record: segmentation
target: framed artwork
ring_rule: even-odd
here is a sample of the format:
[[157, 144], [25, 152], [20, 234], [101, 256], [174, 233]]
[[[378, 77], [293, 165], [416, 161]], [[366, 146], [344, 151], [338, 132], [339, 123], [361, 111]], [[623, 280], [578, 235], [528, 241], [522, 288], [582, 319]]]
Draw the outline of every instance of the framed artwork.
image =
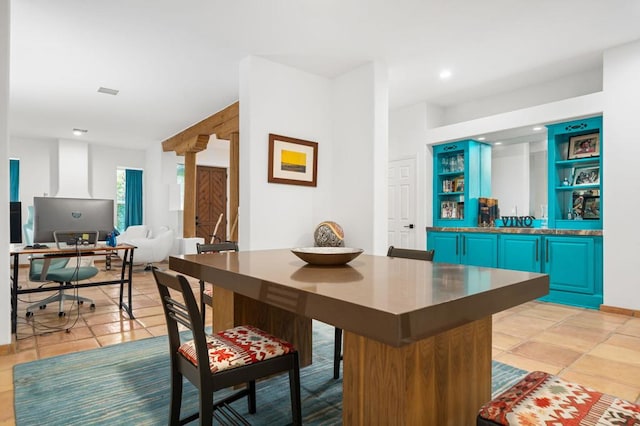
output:
[[584, 196], [584, 204], [583, 219], [589, 219], [596, 220], [600, 219], [600, 196]]
[[274, 134], [269, 134], [268, 175], [268, 182], [273, 183], [278, 183], [309, 186], [317, 187], [317, 165], [318, 143]]
[[574, 159], [594, 157], [598, 157], [600, 154], [600, 144], [599, 133], [595, 133], [591, 134], [583, 135], [572, 137], [570, 138], [567, 159]]
[[585, 198], [583, 194], [579, 192], [573, 192], [572, 207], [572, 212], [574, 217], [578, 218], [583, 217], [584, 213], [584, 200]]
[[573, 175], [573, 186], [578, 186], [595, 185], [599, 184], [600, 180], [600, 166], [590, 166], [588, 167], [578, 167], [574, 168]]

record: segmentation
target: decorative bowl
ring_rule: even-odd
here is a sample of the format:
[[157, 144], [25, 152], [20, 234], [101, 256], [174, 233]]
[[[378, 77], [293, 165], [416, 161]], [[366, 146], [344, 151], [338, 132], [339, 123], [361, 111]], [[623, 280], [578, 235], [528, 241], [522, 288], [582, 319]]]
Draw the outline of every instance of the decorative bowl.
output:
[[358, 257], [363, 251], [362, 249], [341, 247], [308, 247], [306, 248], [295, 248], [290, 250], [298, 257], [309, 264], [316, 265], [343, 265]]

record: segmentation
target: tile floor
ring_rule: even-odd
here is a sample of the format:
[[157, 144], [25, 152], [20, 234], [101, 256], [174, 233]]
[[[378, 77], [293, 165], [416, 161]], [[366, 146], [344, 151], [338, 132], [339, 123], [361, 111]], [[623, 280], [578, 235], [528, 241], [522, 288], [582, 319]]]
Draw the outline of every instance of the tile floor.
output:
[[[607, 313], [540, 302], [530, 302], [493, 316], [493, 359], [529, 371], [537, 369], [546, 371], [628, 400], [640, 403], [640, 318]], [[96, 306], [95, 311], [84, 305], [79, 308], [67, 302], [66, 308], [69, 312], [62, 319], [57, 316], [57, 306], [50, 306], [42, 311], [36, 310], [33, 318], [28, 321], [25, 317], [27, 303], [19, 302], [17, 342], [16, 354], [0, 356], [0, 425], [14, 425], [12, 367], [16, 364], [61, 354], [95, 348], [165, 334], [164, 318], [151, 272], [135, 271], [133, 296], [135, 320], [128, 319], [120, 314], [116, 305], [120, 289], [116, 285], [81, 289], [81, 295], [94, 299]], [[102, 271], [95, 279], [117, 279], [119, 268], [115, 265], [113, 271]], [[21, 301], [37, 300], [48, 293], [21, 295]], [[26, 270], [20, 270], [21, 279], [27, 287], [34, 284], [26, 282]], [[193, 279], [193, 286], [197, 289], [197, 282]]]

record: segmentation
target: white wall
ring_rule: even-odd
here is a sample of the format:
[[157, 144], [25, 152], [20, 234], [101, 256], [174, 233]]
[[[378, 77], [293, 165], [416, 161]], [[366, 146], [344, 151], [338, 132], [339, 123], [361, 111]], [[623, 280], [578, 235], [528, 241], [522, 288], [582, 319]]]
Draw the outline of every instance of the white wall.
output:
[[[240, 177], [239, 244], [244, 250], [312, 246], [315, 226], [323, 220], [336, 220], [331, 209], [332, 168], [331, 163], [333, 142], [331, 138], [331, 82], [327, 79], [274, 63], [258, 57], [247, 57], [240, 64]], [[268, 137], [269, 133], [318, 142], [318, 162], [317, 187], [267, 183]]]
[[[375, 92], [386, 86], [386, 74], [377, 64], [369, 64], [331, 80], [255, 57], [243, 59], [240, 69], [240, 200], [239, 245], [248, 250], [313, 245], [313, 232], [317, 224], [325, 220], [334, 220], [344, 228], [346, 246], [359, 247], [371, 252], [386, 244], [386, 183], [387, 107], [386, 94]], [[267, 183], [268, 133], [318, 142], [318, 170], [317, 187]], [[384, 227], [378, 225], [383, 215]], [[383, 176], [374, 175], [382, 169]], [[385, 167], [376, 169], [382, 162]], [[383, 189], [383, 194], [375, 194]]]
[[521, 144], [493, 146], [492, 151], [491, 174], [491, 193], [493, 198], [498, 198], [500, 212], [502, 216], [515, 215], [523, 216], [526, 215], [535, 215], [535, 206], [530, 206], [529, 188], [530, 178], [530, 156], [528, 143], [519, 143]]
[[604, 228], [604, 305], [640, 310], [640, 289], [637, 266], [640, 249], [640, 229], [638, 225], [638, 211], [640, 211], [640, 199], [635, 195], [637, 188], [634, 177], [640, 155], [640, 144], [638, 140], [640, 133], [640, 122], [638, 115], [640, 107], [640, 40], [605, 52], [604, 59], [604, 73], [605, 113], [603, 119], [603, 177], [602, 181], [604, 197], [602, 201]]
[[359, 247], [370, 253], [386, 254], [388, 233], [387, 235], [388, 190], [386, 173], [388, 169], [388, 81], [386, 70], [381, 64], [370, 63], [336, 78], [332, 86], [333, 140], [332, 173], [333, 216], [345, 231], [345, 245]]
[[493, 96], [474, 100], [469, 102], [452, 106], [444, 109], [442, 120], [444, 124], [449, 124], [472, 120], [473, 119], [543, 104], [602, 91], [602, 69], [598, 67], [543, 83], [526, 87], [521, 89], [494, 94]]
[[[0, 164], [0, 199], [9, 200], [9, 174], [8, 170], [9, 158], [8, 147], [9, 143], [8, 118], [9, 94], [10, 18], [10, 0], [0, 0], [0, 156], [3, 160]], [[11, 311], [10, 294], [10, 286], [5, 279], [5, 285], [0, 286], [0, 346], [11, 344], [10, 315]], [[5, 225], [0, 227], [0, 245], [3, 253], [9, 253], [9, 211], [6, 207], [0, 210], [0, 221]], [[9, 264], [7, 257], [5, 261], [0, 263], [0, 274], [4, 277], [9, 277]]]

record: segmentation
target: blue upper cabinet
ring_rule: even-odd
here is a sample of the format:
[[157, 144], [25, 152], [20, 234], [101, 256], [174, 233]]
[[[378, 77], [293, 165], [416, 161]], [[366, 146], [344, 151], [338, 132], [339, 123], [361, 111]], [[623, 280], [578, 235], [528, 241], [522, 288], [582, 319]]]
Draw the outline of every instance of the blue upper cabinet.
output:
[[478, 197], [491, 197], [491, 146], [474, 140], [465, 140], [433, 146], [434, 172], [433, 191], [434, 197], [433, 210], [434, 226], [449, 227], [476, 227], [478, 220]]
[[603, 147], [602, 116], [551, 125], [548, 125], [548, 167], [549, 171], [548, 188], [548, 211], [550, 228], [569, 229], [602, 229], [602, 165]]

